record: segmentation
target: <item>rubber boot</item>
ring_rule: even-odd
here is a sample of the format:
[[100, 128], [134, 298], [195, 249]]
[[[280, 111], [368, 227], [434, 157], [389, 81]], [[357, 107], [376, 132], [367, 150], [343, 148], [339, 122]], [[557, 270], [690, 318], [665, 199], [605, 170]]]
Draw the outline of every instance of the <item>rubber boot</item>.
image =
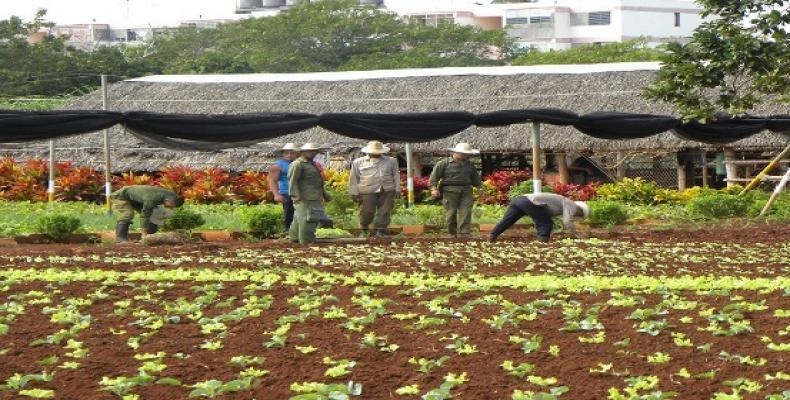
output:
[[362, 227], [361, 230], [361, 232], [359, 236], [361, 238], [368, 238], [370, 235], [369, 228], [367, 227]]
[[128, 237], [128, 233], [130, 225], [129, 223], [117, 223], [116, 228], [116, 241], [120, 243], [121, 242], [127, 242], [129, 241]]
[[380, 238], [382, 238], [386, 236], [386, 229], [378, 228], [380, 229], [376, 229], [375, 233], [375, 237]]
[[150, 222], [146, 228], [146, 233], [149, 234], [153, 234], [157, 233], [159, 226], [155, 224], [151, 223]]

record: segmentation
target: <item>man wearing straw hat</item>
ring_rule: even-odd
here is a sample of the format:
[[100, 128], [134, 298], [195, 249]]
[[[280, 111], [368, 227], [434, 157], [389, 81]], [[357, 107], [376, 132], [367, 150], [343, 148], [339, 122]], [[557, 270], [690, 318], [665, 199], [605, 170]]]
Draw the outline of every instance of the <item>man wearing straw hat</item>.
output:
[[306, 143], [300, 149], [301, 156], [291, 163], [288, 172], [289, 194], [294, 204], [294, 219], [289, 230], [291, 241], [304, 244], [314, 242], [317, 228], [324, 214], [323, 201], [329, 201], [330, 197], [324, 188], [324, 180], [320, 170], [314, 160], [321, 148], [314, 143]]
[[522, 217], [526, 215], [533, 219], [537, 232], [537, 239], [544, 243], [548, 242], [553, 229], [553, 216], [562, 216], [565, 230], [573, 234], [575, 233], [574, 218], [583, 219], [588, 217], [590, 212], [587, 204], [582, 201], [573, 201], [563, 196], [551, 193], [537, 193], [516, 196], [511, 201], [502, 220], [498, 223], [490, 234], [489, 241], [494, 242], [503, 232], [514, 224]]
[[287, 233], [292, 223], [294, 214], [294, 209], [293, 202], [289, 195], [288, 171], [291, 164], [298, 155], [299, 148], [293, 143], [287, 143], [280, 151], [280, 158], [268, 168], [268, 181], [270, 190], [274, 195], [274, 201], [282, 204], [284, 212], [284, 226]]
[[479, 150], [474, 149], [467, 143], [459, 143], [451, 150], [451, 156], [440, 161], [435, 165], [430, 177], [431, 193], [434, 198], [441, 197], [445, 212], [445, 217], [449, 232], [453, 236], [469, 237], [471, 233], [471, 219], [474, 200], [472, 191], [472, 187], [482, 188], [482, 180], [475, 166], [469, 159], [473, 155], [479, 154]]
[[349, 181], [349, 193], [354, 201], [360, 205], [359, 218], [363, 236], [369, 236], [370, 223], [374, 223], [376, 237], [383, 237], [390, 222], [395, 199], [400, 191], [400, 178], [397, 160], [392, 157], [384, 156], [391, 150], [379, 141], [371, 141], [361, 150], [366, 156], [355, 159], [352, 163]]

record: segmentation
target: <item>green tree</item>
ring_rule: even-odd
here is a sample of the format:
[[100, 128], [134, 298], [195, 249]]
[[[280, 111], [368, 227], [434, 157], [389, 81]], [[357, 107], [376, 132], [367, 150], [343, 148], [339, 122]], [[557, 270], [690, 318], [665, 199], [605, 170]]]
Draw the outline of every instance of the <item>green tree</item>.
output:
[[684, 119], [708, 120], [721, 112], [734, 116], [743, 116], [763, 101], [781, 101], [790, 104], [790, 40], [787, 29], [790, 24], [790, 14], [787, 0], [697, 0], [704, 9], [702, 16], [710, 19], [696, 29], [691, 40], [686, 44], [672, 43], [666, 44], [663, 65], [652, 85], [646, 91], [646, 97], [674, 104]]
[[270, 18], [252, 18], [233, 23], [224, 24], [213, 30], [182, 29], [154, 40], [142, 56], [146, 63], [167, 73], [256, 72], [304, 72], [393, 68], [484, 65], [503, 64], [502, 53], [506, 55], [510, 45], [503, 32], [446, 24], [430, 27], [407, 23], [394, 14], [350, 0], [328, 0], [319, 2], [300, 4]]
[[662, 53], [660, 50], [648, 47], [646, 38], [637, 38], [623, 42], [582, 46], [566, 50], [542, 52], [536, 50], [530, 51], [517, 57], [511, 64], [515, 65], [563, 64], [579, 64], [648, 61], [658, 61]]

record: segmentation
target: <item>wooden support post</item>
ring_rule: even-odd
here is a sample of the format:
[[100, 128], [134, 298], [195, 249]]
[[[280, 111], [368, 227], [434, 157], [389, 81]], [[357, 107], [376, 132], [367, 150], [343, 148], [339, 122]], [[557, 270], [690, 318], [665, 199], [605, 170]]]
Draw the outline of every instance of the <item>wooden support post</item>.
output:
[[677, 181], [678, 179], [677, 186], [679, 191], [684, 191], [687, 187], [687, 167], [685, 163], [677, 163]]
[[618, 182], [625, 178], [626, 173], [625, 162], [625, 151], [617, 151], [616, 156], [617, 157], [616, 164], [616, 176]]
[[775, 201], [784, 188], [790, 178], [790, 169], [785, 173], [785, 174], [780, 182], [777, 186], [764, 207], [759, 215], [763, 217], [772, 206]]
[[[790, 155], [790, 145], [787, 145], [784, 150], [767, 165], [748, 185], [744, 188], [740, 194], [743, 194], [747, 191], [752, 189], [757, 186], [768, 173], [779, 164], [779, 163], [785, 156]], [[729, 177], [729, 164], [727, 165], [728, 171], [728, 179]]]
[[[112, 192], [111, 164], [110, 147], [109, 137], [107, 129], [103, 130], [104, 154], [104, 164], [106, 206], [108, 214], [112, 214], [111, 194]], [[108, 108], [108, 84], [107, 75], [101, 75], [102, 106], [102, 109], [106, 111]]]
[[567, 161], [567, 156], [565, 152], [558, 152], [555, 156], [555, 160], [558, 166], [559, 178], [560, 183], [565, 184], [569, 184], [571, 180], [570, 179], [570, 174]]
[[706, 153], [703, 149], [701, 153], [702, 157], [702, 183], [703, 187], [707, 188], [709, 185], [708, 167], [707, 164], [707, 155]]
[[731, 187], [736, 185], [738, 183], [734, 180], [738, 179], [738, 169], [737, 165], [731, 163], [727, 163], [727, 161], [735, 161], [736, 155], [735, 151], [729, 147], [724, 149], [725, 160], [725, 164], [727, 183], [727, 187]]
[[542, 175], [541, 166], [540, 131], [540, 123], [536, 122], [532, 122], [532, 162], [533, 188], [533, 192], [537, 194], [542, 192], [542, 181], [541, 179]]
[[49, 168], [48, 191], [48, 201], [51, 203], [55, 201], [55, 182], [56, 176], [55, 149], [54, 140], [49, 140]]
[[407, 207], [410, 208], [414, 207], [415, 198], [414, 185], [414, 176], [413, 172], [414, 168], [412, 148], [410, 143], [405, 144], [406, 154], [406, 159], [407, 167], [406, 165], [407, 175]]
[[413, 156], [413, 165], [414, 167], [413, 172], [415, 177], [417, 178], [421, 178], [423, 177], [422, 170], [423, 167], [421, 161], [421, 154], [419, 153], [414, 153]]

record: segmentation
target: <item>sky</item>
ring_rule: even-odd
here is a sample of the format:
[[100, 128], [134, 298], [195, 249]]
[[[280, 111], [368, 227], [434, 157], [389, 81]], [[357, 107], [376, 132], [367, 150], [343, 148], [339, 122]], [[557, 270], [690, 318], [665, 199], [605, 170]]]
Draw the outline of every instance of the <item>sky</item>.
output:
[[[119, 27], [144, 27], [173, 26], [184, 20], [211, 19], [234, 19], [239, 17], [234, 14], [236, 0], [0, 0], [0, 19], [6, 19], [12, 15], [17, 15], [26, 20], [32, 19], [37, 9], [47, 9], [47, 19], [59, 24], [82, 24], [94, 22], [115, 25]], [[385, 0], [385, 5], [395, 11], [403, 11], [432, 9], [436, 10], [460, 7], [487, 0]]]

